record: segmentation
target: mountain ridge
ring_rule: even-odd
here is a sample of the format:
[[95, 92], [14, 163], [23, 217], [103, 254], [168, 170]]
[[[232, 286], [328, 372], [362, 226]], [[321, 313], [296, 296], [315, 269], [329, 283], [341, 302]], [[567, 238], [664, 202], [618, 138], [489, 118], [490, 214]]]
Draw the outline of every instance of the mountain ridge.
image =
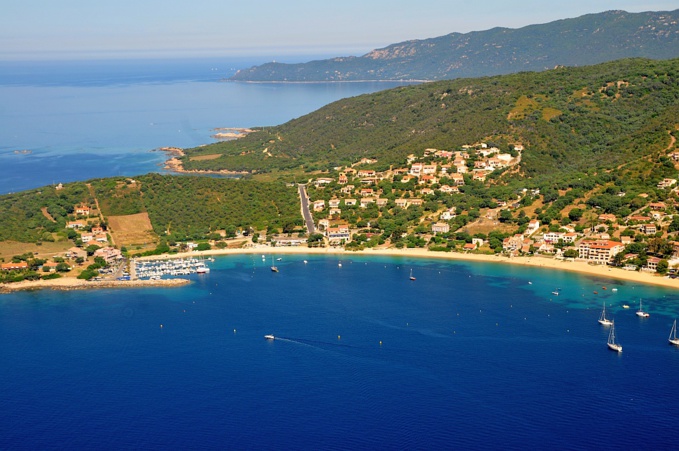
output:
[[673, 11], [630, 13], [620, 10], [609, 11], [513, 29], [500, 27], [466, 33], [454, 33], [432, 38], [406, 41], [371, 51], [362, 56], [346, 56], [295, 64], [272, 62], [238, 71], [229, 81], [294, 82], [381, 80], [412, 80], [425, 81], [497, 75], [526, 71], [540, 71], [562, 65], [571, 66], [590, 65], [630, 57], [642, 57], [654, 59], [666, 59], [679, 57], [679, 9]]

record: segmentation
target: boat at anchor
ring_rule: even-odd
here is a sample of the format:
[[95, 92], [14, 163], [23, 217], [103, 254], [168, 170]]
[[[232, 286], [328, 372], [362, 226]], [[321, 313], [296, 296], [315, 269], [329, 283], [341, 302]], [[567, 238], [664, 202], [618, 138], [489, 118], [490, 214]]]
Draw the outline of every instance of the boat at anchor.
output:
[[609, 319], [606, 318], [606, 314], [605, 303], [604, 301], [602, 311], [600, 317], [598, 321], [599, 323], [605, 326], [609, 326], [613, 325], [613, 321]]

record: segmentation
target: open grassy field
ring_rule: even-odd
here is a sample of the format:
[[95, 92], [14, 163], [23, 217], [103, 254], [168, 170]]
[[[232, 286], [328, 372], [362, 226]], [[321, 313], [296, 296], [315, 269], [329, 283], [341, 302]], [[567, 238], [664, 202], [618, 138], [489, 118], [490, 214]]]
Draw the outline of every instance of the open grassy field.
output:
[[44, 259], [48, 259], [56, 255], [64, 252], [73, 246], [73, 242], [64, 240], [66, 241], [54, 242], [44, 242], [43, 244], [39, 245], [32, 243], [24, 243], [13, 241], [4, 241], [0, 242], [0, 257], [3, 261], [8, 262], [16, 255], [21, 255], [28, 252], [37, 253], [36, 257]]
[[111, 216], [107, 217], [111, 235], [115, 244], [120, 247], [155, 247], [159, 240], [153, 231], [151, 223], [147, 213], [138, 213], [138, 214], [119, 216]]

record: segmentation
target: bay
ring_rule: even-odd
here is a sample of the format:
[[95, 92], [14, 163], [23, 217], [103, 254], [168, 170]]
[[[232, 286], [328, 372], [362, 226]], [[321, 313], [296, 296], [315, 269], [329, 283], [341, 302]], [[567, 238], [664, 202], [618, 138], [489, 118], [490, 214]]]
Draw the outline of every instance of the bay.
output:
[[223, 82], [237, 70], [257, 63], [244, 60], [189, 59], [185, 60], [148, 60], [45, 62], [0, 62], [0, 176], [0, 193], [14, 192], [47, 185], [108, 176], [131, 176], [151, 172], [160, 172], [167, 155], [153, 150], [162, 147], [193, 147], [213, 142], [214, 129], [221, 127], [245, 127], [277, 125], [311, 112], [336, 100], [393, 87], [401, 84], [376, 82], [356, 83], [267, 84]]
[[[673, 449], [675, 441], [672, 425], [677, 421], [675, 375], [679, 369], [679, 348], [667, 345], [667, 335], [679, 308], [675, 291], [556, 271], [484, 263], [384, 257], [297, 255], [281, 257], [279, 274], [270, 272], [268, 259], [246, 255], [216, 258], [209, 275], [193, 277], [193, 284], [182, 288], [18, 293], [0, 297], [0, 411], [0, 447], [4, 449], [47, 448], [141, 448], [430, 449], [623, 448]], [[607, 329], [596, 323], [603, 301], [615, 319], [623, 354], [611, 353], [606, 346]], [[652, 316], [642, 320], [633, 313], [640, 297]], [[275, 334], [277, 340], [264, 340], [264, 334]], [[411, 267], [417, 281], [408, 280]]]

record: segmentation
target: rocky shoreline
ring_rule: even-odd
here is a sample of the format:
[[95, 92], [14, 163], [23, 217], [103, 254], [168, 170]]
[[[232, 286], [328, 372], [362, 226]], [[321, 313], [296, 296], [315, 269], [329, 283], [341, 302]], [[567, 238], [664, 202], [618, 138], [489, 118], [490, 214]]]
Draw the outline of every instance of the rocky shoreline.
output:
[[134, 288], [157, 287], [180, 287], [192, 283], [187, 279], [136, 280], [87, 281], [70, 277], [65, 278], [45, 280], [27, 281], [5, 284], [0, 284], [0, 294], [10, 293], [18, 291], [37, 290], [47, 289], [65, 291], [110, 288]]

